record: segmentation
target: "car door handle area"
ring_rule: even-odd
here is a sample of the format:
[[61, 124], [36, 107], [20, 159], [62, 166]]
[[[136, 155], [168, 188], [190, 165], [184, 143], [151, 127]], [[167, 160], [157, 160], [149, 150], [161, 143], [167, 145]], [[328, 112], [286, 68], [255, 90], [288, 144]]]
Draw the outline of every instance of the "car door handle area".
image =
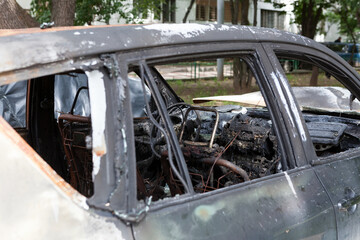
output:
[[340, 200], [338, 203], [338, 207], [340, 211], [344, 211], [349, 213], [353, 213], [355, 212], [360, 201], [360, 195], [356, 195], [354, 191], [350, 188], [345, 188], [345, 198]]

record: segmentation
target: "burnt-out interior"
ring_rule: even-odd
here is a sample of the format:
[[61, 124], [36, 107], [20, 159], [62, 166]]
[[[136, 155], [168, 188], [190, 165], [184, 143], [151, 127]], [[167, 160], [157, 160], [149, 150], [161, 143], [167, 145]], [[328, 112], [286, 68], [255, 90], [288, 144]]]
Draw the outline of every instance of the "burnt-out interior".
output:
[[[168, 85], [156, 68], [150, 68], [151, 75], [160, 90], [160, 94], [165, 104], [185, 160], [193, 187], [195, 192], [200, 193], [206, 192], [278, 173], [283, 170], [280, 147], [269, 112], [266, 107], [245, 107], [240, 105], [206, 106], [198, 106], [185, 103], [180, 99]], [[134, 118], [134, 129], [137, 163], [138, 200], [151, 196], [156, 200], [184, 193], [184, 188], [169, 163], [167, 142], [163, 132], [153, 122], [149, 117], [150, 113], [159, 125], [163, 126], [164, 122], [160, 115], [153, 98], [155, 93], [151, 92], [148, 109], [151, 113], [144, 107], [145, 116]], [[355, 116], [332, 116], [307, 109], [303, 115], [316, 152], [319, 157], [328, 156], [360, 146], [359, 121]], [[146, 75], [138, 75], [147, 82]]]
[[[74, 109], [79, 108], [77, 101], [81, 92], [87, 92], [86, 87], [77, 87], [76, 80], [78, 76], [87, 77], [82, 73], [68, 73], [61, 75], [53, 75], [35, 79], [29, 81], [30, 88], [28, 96], [28, 103], [29, 109], [28, 116], [29, 120], [28, 129], [28, 142], [37, 152], [61, 177], [82, 194], [88, 197], [93, 194], [92, 163], [91, 143], [87, 143], [87, 139], [91, 136], [91, 125], [90, 116], [79, 115]], [[61, 87], [66, 96], [57, 93]], [[62, 104], [62, 109], [55, 109], [58, 104]], [[55, 80], [59, 77], [64, 79]], [[89, 101], [85, 102], [89, 105]]]
[[[146, 83], [154, 81], [165, 104], [167, 113], [170, 118], [189, 173], [192, 184], [195, 192], [200, 193], [211, 191], [277, 173], [281, 170], [281, 157], [278, 142], [270, 116], [266, 108], [254, 108], [237, 105], [211, 106], [200, 106], [187, 104], [172, 90], [156, 67], [150, 67], [147, 74], [142, 74], [139, 69], [131, 69]], [[175, 163], [172, 168], [169, 158], [169, 145], [164, 133], [160, 128], [164, 128], [164, 121], [154, 100], [156, 94], [152, 91], [148, 103], [148, 107], [144, 106], [144, 116], [134, 118], [134, 130], [137, 164], [137, 175], [138, 199], [144, 199], [151, 196], [156, 200], [185, 193], [183, 185], [173, 169], [180, 167]]]
[[[184, 106], [171, 113], [176, 133], [179, 137], [182, 151], [184, 155], [195, 192], [202, 193], [273, 174], [281, 171], [281, 165], [278, 141], [271, 121], [269, 112], [265, 109], [247, 108], [246, 114], [240, 106], [205, 108], [191, 111], [190, 116], [183, 121], [185, 113], [191, 106]], [[167, 148], [163, 136], [153, 125], [148, 118], [134, 119], [134, 127], [137, 161], [138, 179], [142, 187], [138, 189], [139, 198], [152, 195], [154, 200], [183, 193], [181, 185], [172, 172], [167, 160]], [[304, 114], [305, 118], [317, 155], [323, 157], [328, 156], [360, 146], [360, 137], [359, 120], [325, 115]], [[212, 147], [209, 146], [216, 121], [216, 113], [219, 117]], [[180, 139], [182, 128], [184, 136]], [[217, 113], [206, 111], [209, 109]]]
[[357, 116], [351, 116], [356, 118], [355, 119], [347, 117], [336, 116], [326, 115], [319, 115], [312, 113], [305, 113], [304, 116], [317, 156], [321, 157], [325, 157], [330, 156], [337, 153], [347, 151], [347, 150], [360, 147], [360, 130], [359, 126], [360, 122]]
[[[203, 107], [191, 110], [188, 118], [183, 118], [185, 114], [191, 107], [184, 105], [171, 113], [176, 134], [180, 139], [181, 148], [186, 162], [195, 192], [202, 193], [276, 173], [279, 169], [280, 157], [278, 153], [278, 142], [267, 114], [252, 114], [259, 110], [249, 108], [247, 113], [243, 113], [240, 108], [227, 109], [222, 107], [209, 108]], [[134, 126], [138, 173], [141, 175], [142, 189], [138, 189], [140, 198], [152, 195], [154, 200], [165, 197], [183, 193], [181, 185], [172, 172], [167, 160], [167, 149], [163, 135], [158, 131], [148, 119], [134, 119]], [[216, 117], [217, 113], [219, 117], [218, 125]], [[216, 126], [216, 132], [212, 131]]]
[[[184, 182], [179, 179], [179, 162], [174, 161], [174, 146], [170, 144], [166, 136], [170, 133], [165, 130], [165, 122], [161, 114], [159, 102], [155, 101], [156, 94], [163, 100], [165, 112], [169, 117], [186, 165], [194, 191], [200, 193], [211, 191], [277, 173], [283, 170], [284, 164], [274, 125], [267, 107], [251, 106], [231, 103], [219, 106], [201, 106], [185, 103], [171, 88], [156, 67], [150, 66], [147, 74], [142, 74], [138, 66], [129, 69], [136, 73], [137, 77], [129, 80], [134, 126], [134, 139], [136, 155], [136, 167], [138, 200], [151, 196], [156, 200], [185, 193]], [[76, 72], [48, 76], [29, 80], [27, 99], [27, 127], [16, 129], [52, 168], [73, 187], [87, 198], [94, 194], [92, 173], [93, 168], [91, 142], [91, 117], [89, 111], [90, 107], [86, 74]], [[303, 114], [316, 154], [320, 157], [326, 157], [355, 148], [360, 147], [359, 115], [351, 112], [334, 112], [305, 109]], [[149, 87], [149, 82], [155, 82], [158, 93]], [[331, 68], [331, 73], [338, 78], [344, 77]], [[253, 76], [257, 80], [256, 68], [250, 66]], [[69, 95], [57, 94], [60, 87], [63, 93], [73, 92]], [[60, 101], [65, 108], [56, 108]], [[76, 84], [70, 84], [73, 80]]]
[[[294, 77], [296, 73], [304, 75], [302, 82], [295, 81], [289, 78], [289, 85], [293, 88], [294, 94], [302, 111], [315, 151], [318, 157], [327, 157], [340, 152], [359, 147], [360, 145], [360, 130], [359, 126], [360, 122], [360, 102], [351, 91], [352, 87], [349, 75], [329, 62], [326, 62], [316, 56], [309, 55], [298, 52], [292, 52], [281, 50], [275, 50], [276, 54], [285, 71], [288, 69], [284, 65], [289, 65]], [[313, 90], [312, 85], [318, 85]], [[303, 89], [307, 91], [301, 91], [299, 85]]]

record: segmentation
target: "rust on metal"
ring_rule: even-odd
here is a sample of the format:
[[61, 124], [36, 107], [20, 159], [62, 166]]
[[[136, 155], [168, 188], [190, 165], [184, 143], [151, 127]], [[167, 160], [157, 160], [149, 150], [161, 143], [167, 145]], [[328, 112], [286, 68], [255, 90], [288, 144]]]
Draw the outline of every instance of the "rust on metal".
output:
[[57, 186], [68, 196], [72, 198], [79, 194], [75, 189], [74, 189], [65, 181], [45, 162], [28, 144], [2, 117], [0, 117], [0, 131], [4, 133], [8, 139], [17, 145], [20, 151], [22, 151], [48, 178]]
[[[77, 30], [90, 29], [95, 28], [99, 28], [99, 26], [93, 25], [91, 26], [70, 26], [54, 27], [45, 29], [35, 28], [15, 29], [6, 29], [0, 30], [0, 37], [7, 36], [24, 34], [28, 34], [44, 32], [55, 32], [60, 31]], [[115, 24], [113, 25], [102, 25], [101, 28], [107, 27], [122, 26], [128, 26], [132, 24]]]

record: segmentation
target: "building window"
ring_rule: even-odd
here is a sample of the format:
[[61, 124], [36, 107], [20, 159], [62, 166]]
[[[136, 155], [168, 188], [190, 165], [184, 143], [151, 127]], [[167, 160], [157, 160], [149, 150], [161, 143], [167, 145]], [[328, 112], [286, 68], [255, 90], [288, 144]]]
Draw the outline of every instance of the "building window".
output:
[[196, 5], [196, 20], [205, 21], [205, 6], [203, 5]]
[[209, 16], [209, 20], [212, 21], [217, 21], [217, 7], [210, 7]]
[[196, 20], [199, 21], [217, 21], [217, 4], [216, 0], [197, 0], [196, 3]]
[[163, 4], [163, 21], [164, 23], [169, 22], [175, 23], [176, 19], [175, 18], [175, 14], [176, 6], [175, 1], [177, 0], [165, 0]]
[[261, 10], [261, 27], [276, 28], [282, 30], [284, 30], [285, 13], [284, 12], [265, 10]]

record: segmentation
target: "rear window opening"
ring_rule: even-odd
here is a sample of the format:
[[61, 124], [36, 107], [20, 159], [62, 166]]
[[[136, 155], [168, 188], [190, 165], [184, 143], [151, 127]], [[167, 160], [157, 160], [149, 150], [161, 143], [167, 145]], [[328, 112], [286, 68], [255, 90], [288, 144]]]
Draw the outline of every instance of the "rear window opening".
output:
[[359, 125], [360, 123], [360, 101], [342, 84], [350, 81], [349, 78], [345, 73], [341, 72], [334, 67], [315, 57], [299, 53], [284, 53], [280, 50], [277, 54], [279, 61], [283, 67], [286, 76], [301, 110], [317, 156], [321, 158], [328, 157], [351, 149], [360, 148], [360, 142]]
[[82, 72], [71, 72], [62, 74], [52, 75], [20, 82], [0, 87], [0, 91], [4, 93], [0, 103], [2, 106], [2, 115], [10, 124], [51, 167], [67, 182], [75, 189], [84, 196], [89, 197], [93, 195], [94, 191], [92, 175], [93, 168], [92, 157], [91, 134], [92, 130], [91, 125], [90, 106], [88, 89], [87, 76]]

